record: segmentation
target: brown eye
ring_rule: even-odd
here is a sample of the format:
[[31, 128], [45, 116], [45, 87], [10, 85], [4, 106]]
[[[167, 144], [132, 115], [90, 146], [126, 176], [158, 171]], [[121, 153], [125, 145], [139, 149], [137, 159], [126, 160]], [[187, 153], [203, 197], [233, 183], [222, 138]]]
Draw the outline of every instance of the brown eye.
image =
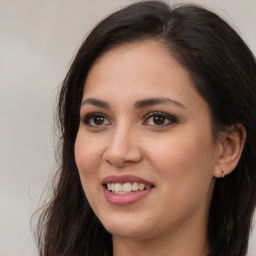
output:
[[96, 125], [100, 125], [104, 124], [105, 118], [101, 116], [94, 116], [96, 117], [92, 118], [91, 123], [92, 123]]
[[177, 122], [177, 118], [171, 115], [165, 113], [157, 112], [153, 112], [155, 113], [150, 113], [150, 114], [146, 116], [146, 120], [142, 123], [145, 125], [156, 126], [167, 126]]
[[154, 116], [152, 122], [156, 125], [163, 125], [165, 123], [166, 119], [165, 117], [161, 116]]
[[110, 122], [105, 115], [97, 113], [94, 113], [86, 115], [83, 119], [83, 123], [87, 125], [92, 127], [96, 127], [101, 126], [108, 125], [112, 124]]

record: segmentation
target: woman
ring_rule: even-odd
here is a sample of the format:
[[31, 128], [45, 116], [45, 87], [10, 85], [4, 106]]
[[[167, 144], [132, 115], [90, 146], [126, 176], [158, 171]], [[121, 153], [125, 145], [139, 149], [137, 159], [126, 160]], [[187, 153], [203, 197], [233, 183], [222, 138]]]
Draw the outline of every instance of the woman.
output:
[[112, 14], [95, 27], [80, 48], [62, 85], [59, 100], [59, 120], [62, 136], [61, 152], [62, 160], [52, 200], [43, 211], [39, 223], [39, 243], [40, 255], [100, 255], [146, 255], [199, 256], [212, 255], [245, 256], [251, 222], [256, 202], [256, 153], [254, 149], [256, 142], [256, 62], [251, 52], [234, 30], [214, 13], [197, 6], [185, 5], [172, 9], [164, 3], [157, 1], [147, 1], [134, 4]]

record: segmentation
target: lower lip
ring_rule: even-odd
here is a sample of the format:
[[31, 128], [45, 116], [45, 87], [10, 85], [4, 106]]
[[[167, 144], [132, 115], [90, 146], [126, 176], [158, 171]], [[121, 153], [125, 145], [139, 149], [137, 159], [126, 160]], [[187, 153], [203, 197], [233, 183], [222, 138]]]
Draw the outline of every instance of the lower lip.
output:
[[104, 188], [104, 195], [106, 199], [109, 203], [122, 206], [125, 205], [130, 205], [135, 203], [140, 200], [144, 198], [151, 192], [153, 188], [151, 188], [147, 190], [137, 191], [132, 193], [126, 194], [115, 194], [110, 191], [105, 187]]

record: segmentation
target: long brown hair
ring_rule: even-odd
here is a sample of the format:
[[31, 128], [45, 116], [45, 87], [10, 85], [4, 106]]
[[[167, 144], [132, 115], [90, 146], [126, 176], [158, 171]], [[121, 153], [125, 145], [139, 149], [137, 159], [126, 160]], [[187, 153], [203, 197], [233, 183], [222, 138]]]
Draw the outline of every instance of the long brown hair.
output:
[[215, 132], [236, 122], [242, 123], [246, 127], [247, 138], [241, 158], [235, 170], [224, 179], [217, 179], [209, 211], [208, 239], [213, 255], [244, 256], [247, 250], [249, 232], [253, 213], [256, 203], [256, 64], [253, 55], [241, 38], [228, 24], [215, 14], [201, 7], [193, 5], [183, 5], [172, 9], [167, 4], [157, 1], [146, 1], [130, 5], [114, 13], [98, 24], [83, 43], [76, 56], [63, 82], [59, 97], [58, 112], [58, 122], [61, 134], [60, 144], [61, 165], [55, 184], [52, 198], [42, 211], [38, 224], [38, 247], [41, 256], [108, 256], [112, 255], [112, 237], [104, 228], [93, 212], [87, 200], [82, 188], [74, 156], [74, 145], [80, 121], [79, 112], [85, 79], [91, 66], [98, 57], [113, 47], [125, 43], [148, 39], [158, 40], [168, 47], [171, 53], [190, 74], [197, 90], [208, 103], [211, 109], [213, 128]]

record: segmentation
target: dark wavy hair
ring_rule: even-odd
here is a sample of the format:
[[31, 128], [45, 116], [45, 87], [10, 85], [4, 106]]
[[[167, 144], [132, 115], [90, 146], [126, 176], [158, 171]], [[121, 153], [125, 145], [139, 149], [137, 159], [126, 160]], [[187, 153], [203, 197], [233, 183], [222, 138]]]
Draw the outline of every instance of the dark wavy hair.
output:
[[61, 165], [54, 182], [53, 196], [41, 213], [37, 226], [38, 247], [41, 256], [112, 256], [112, 236], [104, 228], [93, 212], [87, 200], [82, 188], [74, 156], [74, 146], [80, 120], [79, 114], [85, 80], [92, 65], [99, 56], [118, 45], [150, 39], [158, 41], [167, 47], [172, 55], [189, 73], [198, 92], [208, 103], [211, 110], [213, 129], [216, 132], [237, 122], [242, 123], [246, 129], [247, 137], [240, 161], [234, 171], [223, 179], [217, 179], [214, 190], [209, 211], [208, 229], [207, 233], [212, 255], [242, 256], [246, 254], [251, 223], [256, 201], [256, 63], [253, 54], [237, 33], [224, 21], [217, 15], [206, 9], [195, 5], [182, 5], [172, 8], [160, 1], [146, 1], [130, 5], [114, 13], [106, 18], [96, 26], [85, 40], [76, 55], [64, 80], [59, 94], [58, 113], [58, 121], [61, 133], [60, 144]]

